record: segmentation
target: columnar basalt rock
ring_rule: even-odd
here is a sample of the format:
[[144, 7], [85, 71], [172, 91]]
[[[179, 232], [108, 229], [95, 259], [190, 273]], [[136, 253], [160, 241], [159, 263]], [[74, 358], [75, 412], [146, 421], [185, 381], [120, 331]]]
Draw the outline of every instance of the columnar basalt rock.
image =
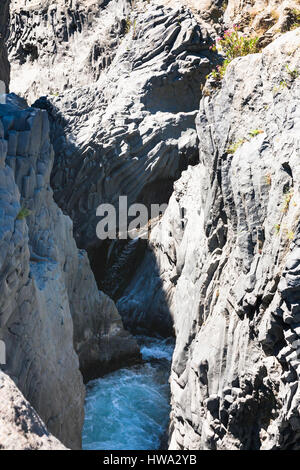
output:
[[[79, 47], [85, 48], [85, 37], [89, 33], [89, 45], [95, 47], [95, 37], [83, 27], [78, 29], [72, 38], [68, 36], [66, 43], [60, 42], [54, 52], [48, 53], [54, 62], [61, 60], [65, 72], [72, 83], [64, 89], [59, 78], [49, 76], [53, 71], [53, 67], [44, 63], [42, 59], [47, 53], [36, 39], [37, 29], [33, 24], [31, 9], [25, 29], [41, 52], [23, 64], [19, 57], [13, 30], [20, 31], [17, 27], [18, 10], [12, 6], [12, 34], [9, 45], [12, 62], [18, 73], [30, 77], [30, 86], [25, 94], [39, 96], [44, 92], [48, 93], [47, 99], [41, 99], [34, 105], [47, 109], [51, 120], [51, 137], [55, 152], [55, 163], [51, 181], [57, 203], [73, 220], [76, 240], [82, 248], [97, 245], [96, 228], [97, 222], [96, 209], [100, 203], [109, 202], [117, 205], [119, 195], [128, 195], [128, 204], [149, 199], [149, 191], [154, 199], [159, 197], [153, 189], [159, 180], [164, 187], [164, 194], [159, 193], [163, 203], [169, 199], [174, 179], [178, 178], [183, 168], [197, 159], [197, 139], [194, 122], [201, 94], [201, 87], [215, 60], [214, 54], [209, 50], [211, 41], [205, 29], [200, 27], [192, 13], [182, 7], [176, 9], [145, 2], [137, 2], [131, 10], [121, 8], [123, 3], [111, 1], [102, 8], [98, 23], [97, 16], [93, 19], [92, 30], [96, 30], [100, 43], [104, 30], [103, 22], [109, 18], [121, 27], [112, 31], [101, 45], [110, 56], [96, 75], [85, 76], [83, 85], [67, 68], [68, 59], [58, 51], [70, 46], [76, 35]], [[28, 73], [29, 67], [44, 67], [44, 75], [49, 74], [47, 80], [33, 84], [32, 74]], [[82, 55], [76, 59], [88, 74], [88, 69]], [[49, 95], [49, 85], [57, 87], [57, 96]], [[15, 78], [11, 86], [20, 89]], [[109, 39], [112, 47], [106, 46]], [[42, 24], [42, 18], [36, 22]]]
[[[32, 223], [37, 225], [38, 216], [42, 224], [36, 235], [36, 243], [42, 245], [42, 236], [49, 240], [51, 231], [47, 229], [47, 225], [52, 223], [47, 218], [48, 211], [44, 197], [51, 194], [47, 182], [52, 151], [47, 138], [47, 114], [23, 110], [9, 104], [0, 106], [1, 120], [1, 278], [1, 325], [0, 333], [6, 347], [6, 363], [3, 367], [6, 373], [12, 377], [21, 391], [41, 416], [50, 430], [70, 447], [80, 447], [83, 412], [84, 389], [79, 370], [78, 360], [73, 348], [73, 336], [71, 316], [63, 283], [62, 273], [56, 259], [46, 258], [47, 254], [36, 253], [29, 242], [30, 232], [25, 216], [36, 207], [38, 212], [31, 215]], [[30, 123], [35, 129], [36, 133], [30, 133]], [[21, 200], [19, 188], [24, 192]], [[53, 243], [44, 250], [53, 248]], [[59, 399], [52, 400], [53, 395]], [[66, 219], [65, 228], [69, 225]], [[31, 199], [35, 195], [36, 201]]]
[[[175, 287], [173, 305], [176, 331], [179, 338], [174, 357], [172, 372], [172, 385], [173, 405], [170, 447], [174, 448], [245, 449], [287, 448], [296, 450], [300, 446], [298, 397], [299, 377], [299, 337], [297, 332], [299, 303], [299, 185], [299, 81], [287, 70], [298, 70], [300, 63], [299, 47], [300, 33], [299, 29], [282, 37], [265, 49], [263, 53], [236, 60], [230, 66], [219, 92], [203, 99], [197, 121], [197, 126], [200, 143], [200, 163], [188, 185], [187, 195], [191, 195], [199, 188], [198, 177], [202, 190], [200, 206], [190, 210], [199, 210], [199, 244], [191, 243], [196, 216], [188, 216], [183, 238], [177, 250], [177, 271], [180, 275]], [[191, 309], [185, 301], [188, 283], [196, 298]], [[226, 149], [239, 140], [240, 146], [232, 156]], [[187, 320], [182, 319], [181, 311], [185, 311]]]
[[[234, 60], [229, 66], [221, 87], [202, 99], [197, 120], [197, 127], [200, 144], [200, 164], [189, 168], [177, 183], [166, 213], [151, 235], [152, 269], [147, 262], [147, 272], [158, 272], [162, 281], [161, 290], [173, 319], [177, 339], [171, 375], [172, 407], [169, 444], [171, 449], [300, 449], [299, 398], [299, 251], [300, 177], [299, 168], [300, 83], [298, 75], [289, 72], [300, 68], [300, 28], [279, 38], [261, 53]], [[155, 298], [156, 273], [146, 279], [142, 288]], [[130, 285], [139, 299], [141, 271]], [[154, 319], [157, 309], [148, 302], [143, 313]], [[130, 309], [130, 297], [119, 300]]]
[[126, 19], [130, 9], [130, 0], [113, 0], [109, 1], [97, 0], [42, 0], [11, 0], [11, 15], [10, 34], [8, 42], [9, 58], [12, 65], [12, 76], [11, 91], [21, 94], [31, 103], [39, 97], [46, 94], [55, 95], [75, 86], [83, 86], [96, 80], [103, 69], [110, 64], [115, 54], [115, 50], [126, 27]]
[[86, 253], [77, 249], [73, 236], [72, 222], [55, 204], [49, 182], [53, 159], [53, 152], [49, 139], [49, 126], [47, 112], [27, 107], [26, 103], [9, 94], [6, 105], [0, 105], [1, 133], [1, 191], [0, 195], [1, 211], [1, 280], [0, 339], [5, 342], [7, 359], [4, 369], [15, 381], [20, 390], [39, 414], [51, 432], [70, 448], [79, 448], [81, 444], [81, 432], [83, 421], [84, 389], [80, 368], [85, 379], [97, 376], [127, 361], [139, 359], [138, 345], [123, 329], [123, 325], [113, 302], [98, 290], [90, 268]]

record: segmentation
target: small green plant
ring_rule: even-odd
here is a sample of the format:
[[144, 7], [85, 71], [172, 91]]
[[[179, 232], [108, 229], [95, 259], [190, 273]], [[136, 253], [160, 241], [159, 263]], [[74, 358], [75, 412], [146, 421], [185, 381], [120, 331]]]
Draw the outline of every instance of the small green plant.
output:
[[265, 175], [265, 181], [267, 185], [271, 186], [272, 180], [270, 173], [269, 173]]
[[288, 87], [288, 85], [286, 81], [287, 80], [282, 80], [276, 88], [276, 86], [273, 88], [273, 92], [276, 93], [283, 89]]
[[136, 39], [136, 18], [133, 23], [133, 39]]
[[125, 20], [125, 34], [128, 34], [130, 31], [132, 24], [132, 22], [128, 16]]
[[290, 231], [287, 231], [287, 238], [292, 241], [293, 239], [294, 241], [295, 234], [292, 230], [288, 230]]
[[17, 216], [17, 220], [23, 220], [31, 214], [31, 211], [24, 207], [22, 207], [19, 212]]
[[294, 9], [291, 11], [292, 17], [292, 24], [291, 24], [289, 29], [292, 30], [297, 28], [300, 27], [300, 10]]
[[241, 145], [246, 142], [246, 139], [240, 139], [236, 142], [231, 144], [230, 145], [227, 149], [227, 153], [230, 154], [234, 154]]
[[275, 228], [277, 234], [279, 234], [281, 226], [280, 224], [275, 224], [274, 228]]
[[249, 132], [249, 136], [252, 138], [260, 134], [264, 133], [264, 131], [260, 129], [254, 129]]
[[212, 70], [211, 75], [215, 80], [220, 81], [222, 80], [225, 74], [227, 67], [230, 62], [228, 59], [225, 59], [222, 65], [219, 65], [216, 67], [217, 68]]
[[286, 213], [287, 212], [289, 208], [290, 202], [293, 196], [293, 192], [292, 190], [286, 193], [285, 193], [284, 197], [284, 201], [283, 205], [282, 212]]
[[218, 50], [219, 52], [224, 54], [226, 58], [221, 66], [217, 66], [217, 68], [212, 71], [211, 75], [215, 80], [220, 80], [224, 77], [227, 67], [232, 60], [239, 57], [258, 52], [258, 37], [248, 37], [244, 35], [239, 32], [239, 26], [234, 25], [233, 29], [224, 31], [223, 37], [217, 38], [217, 46], [211, 46], [210, 49], [214, 51]]
[[285, 66], [287, 67], [285, 67], [287, 71], [287, 72], [292, 80], [294, 80], [298, 78], [299, 76], [299, 71], [295, 69], [293, 70], [290, 69], [288, 65]]
[[251, 138], [263, 133], [264, 131], [260, 129], [255, 129], [253, 130], [252, 130], [248, 133], [249, 137], [250, 138], [243, 138], [238, 140], [238, 141], [231, 143], [227, 149], [227, 153], [230, 154], [234, 154], [241, 145], [250, 140], [248, 139]]

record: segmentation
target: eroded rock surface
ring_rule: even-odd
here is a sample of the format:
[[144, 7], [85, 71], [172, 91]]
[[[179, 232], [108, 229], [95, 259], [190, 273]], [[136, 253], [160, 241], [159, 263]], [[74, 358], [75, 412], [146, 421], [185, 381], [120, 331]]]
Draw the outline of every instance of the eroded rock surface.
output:
[[299, 0], [252, 0], [248, 1], [234, 0], [229, 0], [227, 5], [224, 9], [224, 14], [223, 19], [225, 27], [232, 27], [234, 24], [239, 26], [243, 32], [258, 36], [260, 45], [265, 46], [285, 32], [300, 26], [300, 5]]
[[54, 436], [49, 433], [45, 425], [36, 412], [24, 397], [11, 379], [7, 375], [0, 371], [0, 450], [67, 450]]
[[109, 1], [97, 0], [41, 0], [11, 0], [11, 15], [10, 34], [8, 44], [9, 56], [12, 67], [12, 74], [11, 90], [25, 97], [31, 103], [40, 96], [47, 94], [54, 95], [74, 86], [83, 86], [98, 79], [102, 69], [109, 65], [115, 53], [114, 50], [120, 41], [120, 36], [124, 33], [126, 26], [126, 20], [130, 7], [130, 2], [123, 0], [113, 0]]
[[83, 420], [84, 388], [80, 368], [86, 380], [130, 360], [138, 359], [138, 348], [134, 340], [125, 332], [114, 303], [98, 290], [85, 251], [78, 251], [73, 236], [72, 222], [55, 204], [49, 182], [54, 155], [49, 139], [49, 124], [46, 112], [27, 107], [25, 102], [9, 94], [6, 105], [0, 105], [1, 131], [1, 178], [0, 205], [1, 226], [0, 249], [1, 257], [0, 280], [1, 299], [0, 306], [0, 339], [5, 342], [7, 362], [4, 369], [14, 380], [21, 391], [37, 411], [51, 432], [70, 448], [79, 448], [81, 444], [81, 432]]
[[[162, 281], [161, 290], [173, 318], [177, 338], [171, 374], [172, 407], [169, 445], [171, 449], [300, 449], [299, 395], [299, 303], [299, 253], [300, 239], [299, 222], [300, 204], [299, 189], [300, 175], [299, 171], [300, 81], [297, 74], [292, 74], [287, 70], [300, 70], [300, 29], [283, 35], [261, 53], [234, 60], [229, 66], [221, 88], [202, 99], [197, 120], [197, 127], [200, 146], [200, 165], [189, 168], [175, 185], [175, 190], [162, 221], [152, 232], [151, 241], [153, 270], [147, 265], [148, 272], [158, 270]], [[143, 286], [150, 296], [157, 274], [149, 277]], [[147, 303], [147, 315], [155, 317], [156, 304]], [[139, 272], [131, 285], [139, 292]]]
[[[211, 68], [214, 56], [209, 49], [211, 42], [205, 29], [200, 27], [192, 13], [182, 7], [174, 9], [161, 5], [138, 1], [130, 11], [126, 3], [112, 1], [100, 7], [101, 12], [90, 18], [92, 25], [90, 29], [86, 15], [72, 37], [66, 33], [54, 50], [49, 51], [36, 37], [44, 24], [42, 14], [34, 23], [31, 9], [27, 7], [26, 26], [22, 31], [39, 50], [37, 57], [27, 58], [24, 65], [18, 56], [18, 44], [24, 44], [25, 40], [16, 41], [13, 31], [21, 31], [18, 27], [19, 10], [12, 5], [12, 34], [10, 42], [10, 54], [13, 63], [19, 74], [30, 77], [29, 91], [23, 90], [25, 95], [32, 93], [37, 97], [48, 92], [48, 99], [39, 100], [36, 105], [48, 110], [52, 125], [51, 134], [55, 152], [55, 162], [52, 178], [52, 183], [57, 203], [73, 219], [76, 239], [82, 248], [97, 244], [96, 229], [97, 222], [96, 209], [100, 203], [107, 202], [117, 204], [119, 195], [128, 195], [128, 203], [143, 202], [151, 197], [167, 201], [172, 191], [172, 184], [189, 162], [194, 162], [197, 157], [197, 138], [194, 123], [201, 93], [200, 87]], [[78, 62], [85, 71], [83, 75], [69, 72], [68, 59], [59, 51], [72, 49], [74, 40], [82, 49], [82, 54], [74, 60], [70, 58], [73, 68]], [[96, 74], [90, 70], [84, 57], [91, 57], [86, 49], [96, 46], [96, 37], [99, 50], [97, 56], [101, 63]], [[64, 71], [72, 82], [64, 92], [59, 78], [50, 76], [60, 60]], [[32, 92], [34, 85], [29, 68], [35, 68], [43, 67], [44, 73], [37, 72], [43, 83], [36, 82], [36, 91]], [[49, 96], [49, 86], [57, 85], [58, 96]], [[114, 26], [109, 35], [103, 25], [109, 24], [108, 17]], [[43, 61], [50, 55], [55, 66]], [[164, 190], [154, 188], [159, 181]], [[13, 80], [12, 87], [20, 88]], [[58, 3], [56, 9], [56, 18], [60, 7]], [[56, 24], [62, 24], [60, 19]], [[95, 36], [90, 31], [96, 31]]]
[[[8, 31], [9, 17], [9, 6], [10, 0], [2, 0], [0, 6], [0, 80], [3, 81], [6, 86], [6, 91], [8, 91], [9, 80], [10, 70], [10, 66], [8, 60], [7, 54], [6, 39]], [[5, 92], [5, 90], [0, 89], [0, 94]]]

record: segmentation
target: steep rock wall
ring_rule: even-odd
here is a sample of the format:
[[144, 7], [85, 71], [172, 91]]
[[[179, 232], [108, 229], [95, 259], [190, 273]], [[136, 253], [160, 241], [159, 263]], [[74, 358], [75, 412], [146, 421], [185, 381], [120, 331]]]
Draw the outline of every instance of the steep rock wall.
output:
[[182, 169], [197, 158], [197, 139], [194, 122], [201, 93], [200, 86], [212, 66], [213, 55], [209, 50], [210, 41], [205, 30], [202, 30], [191, 13], [185, 9], [175, 10], [160, 6], [140, 2], [127, 20], [128, 29], [115, 53], [113, 61], [101, 74], [97, 83], [84, 87], [78, 87], [50, 100], [39, 100], [36, 105], [46, 108], [50, 114], [52, 126], [52, 137], [55, 153], [55, 163], [51, 181], [57, 202], [74, 221], [75, 237], [81, 247], [97, 246], [96, 225], [99, 220], [96, 216], [96, 209], [100, 203], [113, 203], [118, 210], [118, 199], [120, 195], [128, 195], [128, 205], [148, 200], [166, 202], [171, 194], [173, 180], [178, 178]]
[[66, 448], [55, 438], [49, 433], [45, 425], [35, 411], [24, 397], [11, 379], [7, 375], [0, 371], [0, 450], [66, 450]]
[[12, 0], [10, 9], [11, 15], [10, 33], [8, 43], [9, 56], [12, 67], [12, 76], [11, 91], [21, 94], [31, 103], [42, 95], [50, 94], [54, 95], [75, 86], [82, 86], [97, 80], [101, 72], [111, 61], [126, 25], [126, 20], [130, 7], [130, 2], [126, 0], [58, 0], [54, 1], [50, 0]]
[[[50, 145], [47, 141], [47, 115], [40, 113], [34, 120], [40, 129], [36, 135], [30, 134], [30, 128], [26, 123], [26, 117], [30, 119], [30, 114], [12, 107], [1, 105], [1, 121], [10, 127], [10, 146], [4, 138], [4, 129], [1, 122], [1, 316], [1, 340], [6, 344], [6, 363], [3, 368], [14, 380], [21, 391], [41, 416], [50, 430], [70, 447], [80, 447], [81, 439], [80, 435], [83, 418], [84, 389], [79, 370], [78, 360], [73, 348], [73, 334], [71, 317], [63, 285], [62, 274], [57, 263], [46, 258], [37, 260], [29, 248], [29, 233], [24, 210], [20, 202], [20, 194], [14, 173], [6, 161], [7, 151], [12, 157], [7, 159], [10, 164], [16, 163], [16, 171], [24, 168], [25, 174], [20, 171], [21, 181], [20, 187], [26, 191], [34, 190], [35, 185], [26, 184], [30, 179], [30, 166], [35, 168], [39, 159], [40, 173], [39, 184], [47, 187], [44, 181], [42, 171], [48, 170], [48, 160], [51, 155]], [[37, 175], [32, 169], [31, 180], [36, 183]], [[44, 208], [44, 224], [47, 224], [46, 215], [46, 208]], [[18, 153], [16, 145], [12, 146], [12, 139], [16, 144], [19, 140]], [[53, 395], [59, 398], [52, 402]], [[11, 126], [15, 120], [15, 129]], [[66, 222], [63, 228], [68, 229]], [[36, 191], [37, 196], [42, 192]], [[39, 153], [42, 146], [43, 152]]]
[[6, 105], [0, 105], [1, 131], [1, 235], [0, 239], [1, 269], [0, 339], [6, 343], [7, 362], [3, 369], [12, 377], [23, 394], [37, 411], [51, 432], [70, 448], [79, 448], [81, 444], [81, 432], [83, 420], [84, 388], [79, 366], [86, 380], [92, 378], [128, 360], [137, 360], [139, 352], [136, 343], [123, 329], [122, 323], [113, 302], [98, 290], [85, 252], [78, 251], [74, 240], [72, 223], [55, 204], [49, 182], [53, 159], [53, 152], [49, 139], [49, 125], [46, 111], [27, 108], [27, 104], [13, 96], [8, 96]]
[[[9, 6], [10, 0], [2, 0], [0, 6], [0, 80], [4, 82], [6, 86], [6, 91], [8, 91], [10, 71], [10, 66], [8, 61], [6, 43], [5, 43], [7, 35], [8, 30], [9, 18]], [[0, 93], [3, 93], [3, 90], [0, 90]]]
[[[168, 201], [172, 188], [172, 183], [186, 166], [197, 158], [197, 137], [194, 123], [201, 92], [200, 87], [217, 58], [209, 49], [212, 42], [204, 28], [200, 27], [192, 13], [180, 5], [175, 9], [160, 4], [140, 1], [133, 4], [121, 0], [105, 2], [79, 2], [70, 1], [44, 2], [42, 7], [25, 0], [11, 3], [11, 32], [8, 44], [13, 71], [12, 90], [22, 94], [31, 101], [47, 93], [47, 99], [39, 100], [35, 105], [48, 110], [51, 120], [51, 137], [55, 152], [55, 162], [51, 182], [57, 203], [73, 219], [75, 238], [81, 248], [98, 245], [96, 207], [105, 201], [117, 205], [119, 195], [128, 195], [128, 204], [147, 201], [149, 197], [160, 202]], [[162, 185], [165, 191], [158, 190]]]
[[[300, 33], [298, 29], [284, 35], [258, 54], [234, 60], [229, 66], [221, 88], [202, 99], [197, 120], [197, 127], [200, 146], [200, 164], [187, 170], [177, 182], [166, 213], [151, 235], [151, 249], [152, 269], [147, 262], [147, 272], [158, 272], [162, 281], [161, 290], [173, 319], [177, 338], [171, 373], [172, 407], [169, 444], [171, 449], [300, 449], [299, 398], [299, 240], [300, 176], [299, 169], [300, 81], [297, 74], [292, 74], [287, 70], [299, 70], [300, 62], [299, 47]], [[155, 298], [155, 274], [146, 279], [143, 288]], [[139, 294], [140, 271], [130, 286]], [[148, 316], [155, 317], [156, 311], [149, 302], [145, 307]]]
[[[175, 290], [175, 326], [181, 333], [174, 357], [172, 379], [173, 410], [170, 447], [183, 447], [252, 449], [259, 448], [299, 449], [298, 389], [299, 383], [299, 338], [298, 334], [299, 310], [299, 181], [299, 82], [286, 72], [287, 63], [292, 70], [299, 69], [299, 43], [300, 35], [299, 30], [284, 36], [265, 49], [262, 54], [236, 60], [229, 69], [220, 92], [202, 101], [197, 127], [200, 141], [200, 166], [198, 170], [203, 192], [199, 224], [203, 229], [196, 252], [183, 243], [179, 267], [180, 277]], [[187, 313], [189, 328], [185, 328], [178, 309], [185, 295], [188, 281], [195, 286], [196, 303]], [[249, 138], [232, 156], [226, 151], [230, 143]], [[183, 238], [194, 236], [188, 228], [188, 221]], [[248, 135], [252, 130], [264, 131], [252, 138]], [[194, 192], [198, 184], [194, 179]], [[188, 336], [181, 337], [185, 329]]]

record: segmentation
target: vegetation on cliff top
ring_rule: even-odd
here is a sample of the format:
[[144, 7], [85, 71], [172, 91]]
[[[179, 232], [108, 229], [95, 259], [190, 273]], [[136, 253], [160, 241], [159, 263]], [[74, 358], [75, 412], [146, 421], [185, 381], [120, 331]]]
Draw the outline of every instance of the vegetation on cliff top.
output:
[[211, 73], [211, 75], [215, 80], [219, 81], [224, 77], [227, 67], [232, 60], [239, 57], [258, 52], [258, 45], [259, 37], [247, 37], [239, 31], [239, 26], [235, 25], [234, 24], [233, 29], [225, 31], [223, 37], [217, 38], [217, 46], [212, 46], [212, 50], [217, 51], [221, 53], [226, 57], [222, 65], [218, 65]]

